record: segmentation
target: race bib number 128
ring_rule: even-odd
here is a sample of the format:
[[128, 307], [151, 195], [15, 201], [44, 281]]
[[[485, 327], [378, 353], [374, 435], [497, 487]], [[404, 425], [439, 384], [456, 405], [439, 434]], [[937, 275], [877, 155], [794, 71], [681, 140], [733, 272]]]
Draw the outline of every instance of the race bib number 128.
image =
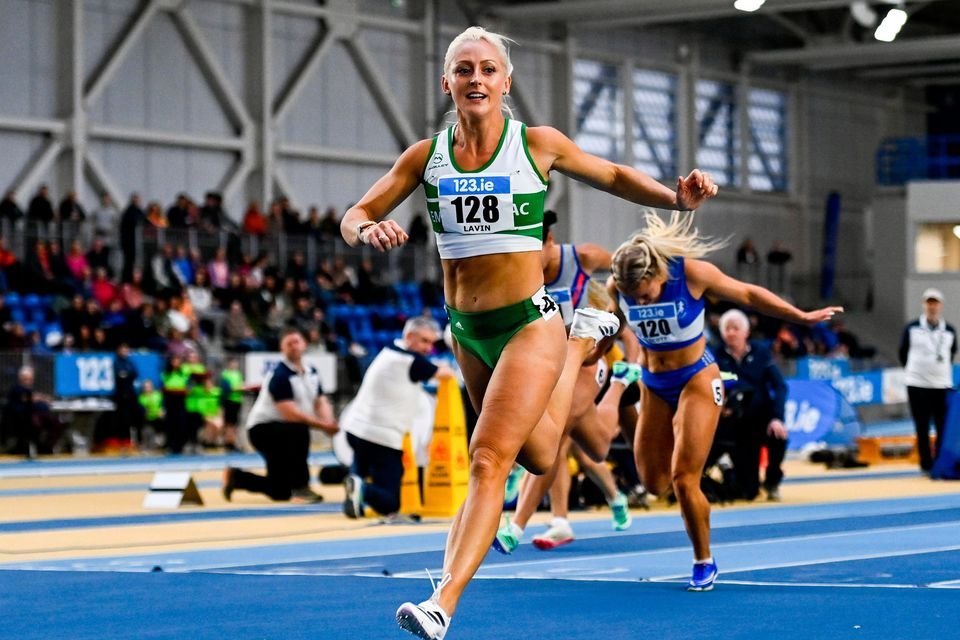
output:
[[466, 234], [489, 233], [512, 229], [514, 225], [512, 200], [509, 175], [486, 175], [471, 177], [441, 177], [438, 182], [440, 211], [444, 231]]

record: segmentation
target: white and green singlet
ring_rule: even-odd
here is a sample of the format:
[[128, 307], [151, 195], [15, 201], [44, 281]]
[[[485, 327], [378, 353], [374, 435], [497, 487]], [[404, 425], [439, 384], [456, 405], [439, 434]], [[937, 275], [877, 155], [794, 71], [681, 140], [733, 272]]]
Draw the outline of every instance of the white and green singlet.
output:
[[441, 259], [453, 259], [500, 253], [539, 251], [542, 246], [542, 230], [544, 203], [548, 184], [537, 168], [527, 148], [525, 124], [506, 118], [497, 149], [487, 163], [472, 172], [458, 167], [453, 154], [453, 125], [435, 136], [423, 174], [423, 183], [428, 211], [436, 237]]

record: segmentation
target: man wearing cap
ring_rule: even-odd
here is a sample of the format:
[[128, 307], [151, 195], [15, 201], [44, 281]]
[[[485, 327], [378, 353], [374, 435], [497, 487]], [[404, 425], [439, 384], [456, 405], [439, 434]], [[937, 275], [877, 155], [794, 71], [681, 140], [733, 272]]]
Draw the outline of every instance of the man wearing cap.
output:
[[931, 456], [929, 429], [931, 418], [934, 422], [937, 438], [936, 444], [938, 452], [942, 440], [947, 408], [947, 394], [953, 385], [952, 374], [952, 361], [957, 352], [956, 330], [942, 318], [943, 294], [939, 289], [929, 288], [923, 292], [923, 314], [904, 328], [899, 350], [899, 359], [904, 368], [910, 408], [915, 425], [921, 470], [928, 473], [936, 456]]

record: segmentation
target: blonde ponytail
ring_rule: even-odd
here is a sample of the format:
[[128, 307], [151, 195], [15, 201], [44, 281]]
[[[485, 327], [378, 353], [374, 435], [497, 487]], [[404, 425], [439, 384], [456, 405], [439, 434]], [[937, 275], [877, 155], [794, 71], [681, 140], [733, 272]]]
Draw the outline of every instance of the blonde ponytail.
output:
[[694, 225], [694, 213], [684, 214], [674, 211], [667, 223], [654, 212], [649, 210], [644, 212], [645, 227], [620, 246], [613, 255], [611, 269], [617, 285], [632, 290], [642, 281], [667, 273], [668, 263], [671, 259], [679, 257], [692, 258], [700, 258], [727, 245], [729, 238], [717, 240], [701, 235]]

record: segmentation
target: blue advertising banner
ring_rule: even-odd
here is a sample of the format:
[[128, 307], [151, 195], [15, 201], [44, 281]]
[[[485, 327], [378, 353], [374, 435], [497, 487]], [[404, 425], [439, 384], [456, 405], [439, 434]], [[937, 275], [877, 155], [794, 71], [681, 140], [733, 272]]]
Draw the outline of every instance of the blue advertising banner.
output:
[[960, 393], [951, 393], [948, 397], [948, 409], [944, 430], [943, 439], [938, 448], [939, 452], [931, 471], [931, 477], [935, 479], [952, 480], [960, 479]]
[[839, 377], [849, 375], [850, 371], [850, 365], [848, 360], [835, 358], [813, 357], [803, 357], [796, 361], [796, 378], [815, 380], [830, 380]]
[[788, 394], [785, 406], [785, 422], [789, 432], [788, 449], [799, 450], [811, 443], [820, 442], [830, 445], [851, 445], [861, 429], [854, 410], [832, 386], [825, 381], [787, 380]]
[[[61, 397], [80, 396], [107, 396], [112, 394], [114, 390], [113, 366], [115, 358], [114, 353], [87, 353], [72, 355], [57, 355], [54, 364], [54, 394]], [[155, 385], [159, 385], [163, 362], [160, 355], [152, 353], [131, 353], [130, 358], [138, 372], [138, 384], [146, 379], [152, 380]]]

